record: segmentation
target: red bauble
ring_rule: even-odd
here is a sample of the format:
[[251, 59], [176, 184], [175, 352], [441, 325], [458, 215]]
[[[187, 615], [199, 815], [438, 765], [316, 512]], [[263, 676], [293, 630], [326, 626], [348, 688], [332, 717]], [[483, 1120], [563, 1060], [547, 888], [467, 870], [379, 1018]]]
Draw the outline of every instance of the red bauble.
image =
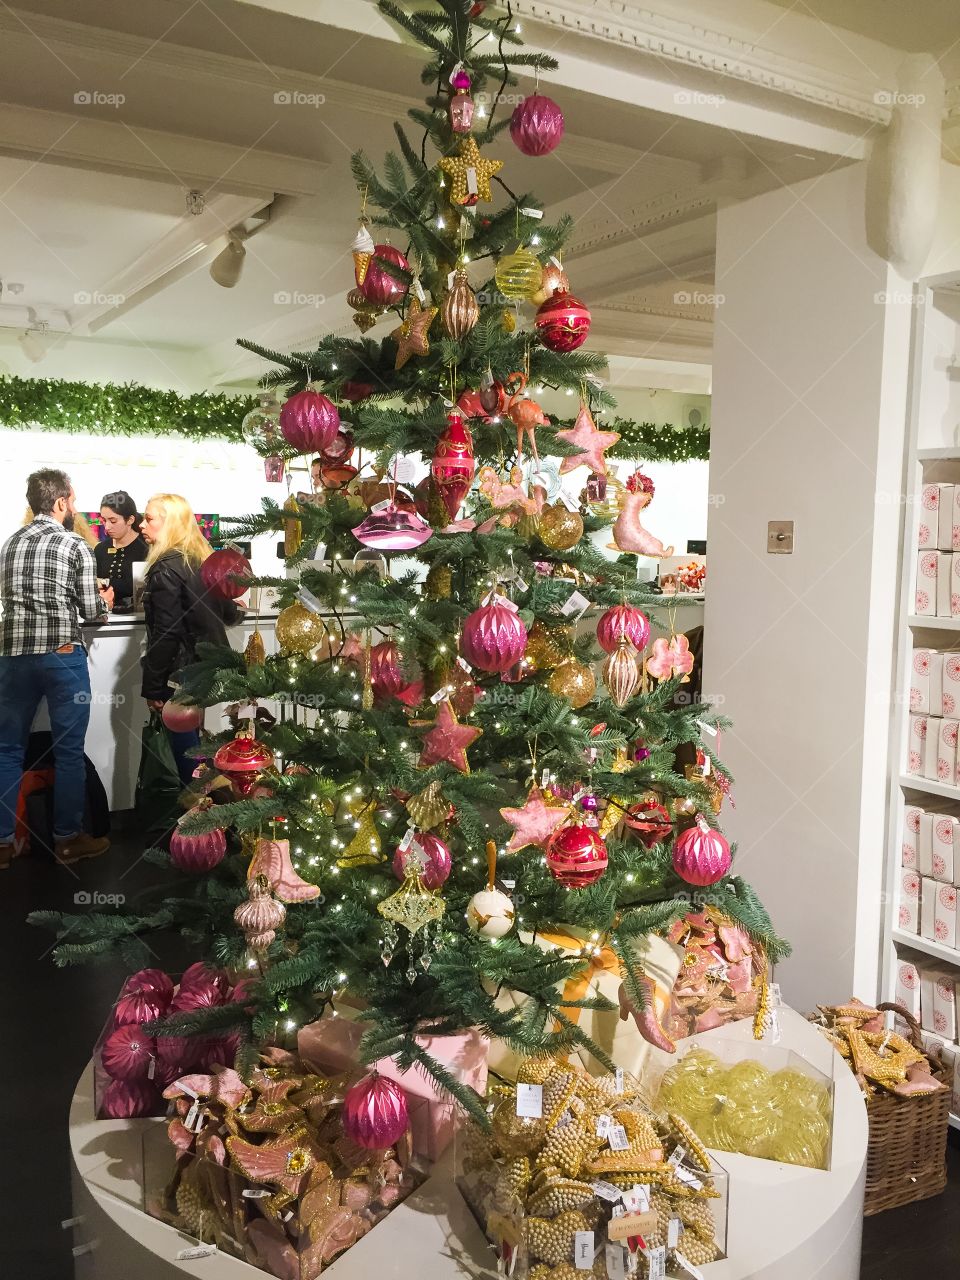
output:
[[448, 415], [448, 425], [437, 443], [431, 465], [431, 473], [439, 488], [443, 501], [451, 520], [455, 519], [462, 503], [471, 486], [475, 472], [475, 463], [472, 437], [460, 413], [454, 411]]
[[567, 353], [581, 346], [587, 338], [591, 323], [591, 313], [580, 299], [565, 291], [557, 291], [538, 308], [535, 319], [535, 326], [544, 345], [554, 352]]
[[240, 597], [248, 589], [245, 584], [237, 581], [237, 578], [249, 577], [252, 572], [249, 562], [241, 553], [231, 548], [213, 551], [200, 567], [200, 578], [209, 595], [222, 600], [231, 600]]
[[406, 1098], [399, 1085], [375, 1072], [347, 1090], [343, 1101], [342, 1123], [345, 1136], [359, 1147], [374, 1150], [382, 1150], [392, 1146], [406, 1132], [409, 1122]]
[[114, 1011], [114, 1026], [119, 1027], [127, 1025], [140, 1026], [145, 1023], [153, 1021], [164, 1015], [169, 1007], [170, 997], [155, 991], [129, 991], [120, 997]]
[[226, 835], [223, 829], [216, 828], [210, 831], [198, 834], [185, 834], [180, 830], [179, 824], [170, 837], [169, 850], [172, 863], [181, 871], [193, 874], [207, 872], [220, 863], [226, 852]]
[[284, 439], [300, 454], [314, 453], [321, 454], [331, 445], [340, 428], [340, 417], [336, 406], [325, 396], [309, 388], [290, 397], [281, 408], [279, 422]]
[[321, 452], [320, 456], [325, 465], [332, 466], [346, 463], [352, 455], [355, 449], [355, 442], [351, 432], [344, 430], [342, 425], [327, 448]]
[[370, 654], [370, 680], [375, 697], [382, 698], [392, 697], [400, 692], [408, 683], [403, 672], [398, 646], [392, 641], [388, 640], [372, 646]]
[[434, 834], [427, 832], [417, 834], [411, 847], [403, 852], [398, 848], [394, 855], [392, 865], [395, 876], [402, 881], [405, 876], [405, 860], [411, 853], [420, 855], [426, 865], [421, 877], [424, 885], [431, 890], [439, 889], [450, 875], [452, 864], [451, 853], [448, 845]]
[[480, 419], [484, 421], [488, 421], [489, 415], [483, 404], [480, 390], [468, 389], [461, 394], [457, 402], [457, 410], [467, 419]]
[[679, 877], [688, 883], [698, 886], [706, 886], [716, 883], [729, 871], [731, 863], [730, 847], [724, 836], [710, 827], [702, 814], [698, 814], [694, 826], [681, 833], [674, 842], [673, 855], [673, 869]]
[[203, 722], [203, 708], [186, 705], [171, 699], [164, 703], [161, 716], [164, 726], [173, 732], [187, 732], [199, 729]]
[[225, 997], [223, 992], [215, 982], [196, 982], [188, 986], [181, 986], [170, 1006], [170, 1013], [207, 1009], [217, 1007], [225, 1003]]
[[577, 889], [585, 887], [597, 881], [607, 869], [608, 857], [605, 842], [594, 828], [583, 824], [572, 824], [560, 829], [548, 844], [546, 855], [547, 867], [553, 877], [566, 887]]
[[671, 836], [673, 825], [669, 812], [660, 802], [650, 801], [631, 805], [624, 816], [625, 824], [636, 832], [641, 842], [649, 848]]
[[396, 305], [405, 297], [408, 291], [408, 284], [392, 275], [384, 268], [383, 263], [389, 262], [402, 269], [410, 271], [409, 262], [399, 250], [388, 244], [375, 245], [374, 254], [369, 263], [361, 288], [362, 293], [369, 304], [378, 307], [388, 307]]
[[175, 1066], [179, 1074], [195, 1066], [203, 1047], [201, 1037], [158, 1036], [156, 1042], [156, 1054], [159, 1061], [168, 1066]]
[[214, 967], [204, 961], [193, 962], [183, 973], [180, 982], [181, 989], [197, 986], [204, 986], [215, 985], [222, 994], [226, 995], [230, 988], [229, 978], [224, 970]]
[[645, 647], [649, 638], [650, 628], [648, 619], [639, 609], [624, 604], [609, 608], [601, 615], [597, 625], [597, 641], [607, 653], [614, 653], [622, 635], [639, 651]]
[[226, 776], [231, 782], [239, 795], [244, 796], [252, 790], [260, 773], [274, 764], [273, 755], [265, 745], [256, 739], [239, 734], [219, 748], [214, 757], [214, 767]]
[[358, 469], [350, 463], [327, 465], [321, 468], [321, 481], [325, 489], [332, 490], [339, 490], [345, 488], [358, 474]]
[[156, 991], [168, 1004], [173, 995], [175, 986], [172, 979], [164, 971], [153, 968], [138, 970], [129, 977], [124, 985], [124, 993], [129, 993], [134, 991], [149, 990]]
[[485, 672], [504, 672], [516, 664], [523, 655], [527, 641], [527, 630], [515, 606], [506, 601], [495, 600], [482, 605], [464, 620], [461, 638], [461, 653], [468, 664]]
[[548, 154], [560, 143], [564, 132], [564, 118], [560, 107], [551, 99], [543, 95], [536, 93], [526, 98], [515, 107], [509, 127], [512, 140], [523, 154], [534, 157]]
[[480, 388], [479, 395], [479, 402], [484, 412], [492, 416], [502, 415], [506, 411], [508, 397], [503, 385], [495, 381], [488, 386]]
[[128, 1081], [116, 1079], [108, 1085], [102, 1097], [99, 1115], [104, 1119], [123, 1119], [147, 1116], [159, 1111], [161, 1102], [160, 1092], [154, 1084], [147, 1082]]
[[150, 1061], [155, 1051], [155, 1042], [136, 1025], [123, 1025], [111, 1033], [104, 1042], [101, 1053], [101, 1062], [104, 1070], [114, 1079], [125, 1081], [147, 1081]]
[[340, 390], [341, 397], [350, 402], [357, 402], [370, 396], [375, 390], [374, 384], [357, 381], [349, 380], [343, 383]]

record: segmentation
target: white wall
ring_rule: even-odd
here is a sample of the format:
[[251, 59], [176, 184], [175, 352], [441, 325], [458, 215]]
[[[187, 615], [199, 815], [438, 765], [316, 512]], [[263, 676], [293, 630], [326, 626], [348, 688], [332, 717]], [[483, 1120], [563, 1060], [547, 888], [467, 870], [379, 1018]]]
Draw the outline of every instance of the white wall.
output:
[[[725, 814], [727, 830], [740, 844], [738, 868], [755, 886], [796, 951], [780, 973], [786, 998], [800, 1009], [857, 995], [869, 1002], [876, 994], [880, 940], [887, 748], [899, 547], [899, 504], [877, 499], [901, 487], [911, 304], [882, 305], [877, 294], [910, 294], [863, 240], [864, 166], [856, 165], [718, 212], [717, 290], [727, 299], [717, 311], [712, 414], [711, 488], [719, 501], [709, 509], [710, 589], [707, 596], [704, 689], [721, 697], [735, 725], [721, 749], [734, 773], [737, 808]], [[766, 554], [767, 521], [794, 519], [797, 550], [787, 557]]]

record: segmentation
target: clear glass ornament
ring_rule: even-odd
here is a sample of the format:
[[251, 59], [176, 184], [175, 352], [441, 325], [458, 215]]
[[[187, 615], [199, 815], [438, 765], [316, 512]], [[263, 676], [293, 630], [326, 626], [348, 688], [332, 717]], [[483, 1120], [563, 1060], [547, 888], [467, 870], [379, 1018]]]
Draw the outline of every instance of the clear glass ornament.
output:
[[241, 434], [245, 442], [256, 450], [262, 457], [280, 454], [285, 446], [279, 425], [280, 405], [273, 391], [260, 393], [258, 406], [249, 411], [241, 422]]

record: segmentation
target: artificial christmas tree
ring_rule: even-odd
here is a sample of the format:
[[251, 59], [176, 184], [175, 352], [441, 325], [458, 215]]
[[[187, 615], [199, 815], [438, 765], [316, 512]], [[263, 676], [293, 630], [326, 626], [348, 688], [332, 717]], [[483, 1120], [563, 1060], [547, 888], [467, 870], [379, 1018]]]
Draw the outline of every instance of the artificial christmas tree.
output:
[[[119, 950], [131, 965], [146, 963], [151, 933], [176, 928], [220, 965], [252, 975], [241, 1000], [176, 1013], [146, 1027], [158, 1037], [241, 1034], [238, 1067], [250, 1066], [262, 1042], [281, 1040], [324, 1015], [345, 992], [366, 1008], [360, 1059], [421, 1066], [483, 1121], [479, 1100], [427, 1044], [477, 1028], [519, 1055], [563, 1054], [580, 1045], [601, 1068], [616, 1065], [588, 1031], [598, 1017], [627, 1018], [660, 1043], [644, 959], [652, 932], [665, 933], [691, 909], [690, 885], [674, 869], [673, 841], [694, 824], [701, 844], [717, 821], [711, 806], [714, 779], [729, 780], [713, 748], [723, 722], [707, 704], [673, 704], [685, 671], [679, 641], [644, 669], [649, 588], [637, 581], [633, 555], [612, 562], [587, 538], [617, 514], [547, 500], [551, 454], [601, 476], [616, 433], [597, 431], [593, 417], [615, 403], [603, 385], [604, 357], [579, 345], [590, 313], [567, 293], [568, 271], [559, 260], [572, 221], [547, 221], [535, 194], [514, 194], [513, 164], [486, 150], [511, 121], [497, 106], [518, 70], [547, 72], [557, 64], [544, 54], [524, 52], [510, 18], [453, 0], [411, 14], [384, 0], [379, 7], [428, 51], [423, 80], [436, 87], [425, 109], [409, 113], [424, 135], [415, 144], [398, 124], [399, 153], [387, 155], [381, 175], [361, 153], [352, 160], [364, 207], [353, 250], [357, 284], [348, 299], [365, 334], [390, 310], [383, 338], [327, 336], [313, 351], [288, 355], [243, 344], [278, 364], [263, 382], [286, 392], [279, 425], [291, 448], [321, 448], [342, 431], [376, 468], [376, 502], [368, 511], [356, 480], [293, 512], [272, 502], [233, 530], [246, 538], [300, 523], [293, 565], [322, 543], [330, 566], [271, 581], [283, 605], [281, 653], [262, 659], [210, 648], [185, 674], [179, 699], [189, 704], [287, 702], [285, 717], [256, 731], [205, 739], [234, 786], [234, 797], [185, 817], [178, 838], [228, 829], [235, 847], [205, 873], [191, 866], [179, 895], [164, 884], [155, 910], [36, 918], [61, 930], [60, 965]], [[757, 953], [774, 962], [787, 950], [748, 885], [725, 870], [696, 900], [741, 926]], [[294, 875], [320, 892], [280, 900], [258, 848], [282, 818]], [[603, 613], [604, 688], [589, 667], [601, 656], [586, 621], [567, 633], [551, 667], [542, 646], [578, 609], [573, 593]], [[525, 388], [543, 385], [579, 393], [583, 407], [574, 428], [559, 432]], [[362, 544], [386, 556], [400, 550], [420, 567], [399, 576], [343, 568]], [[575, 340], [561, 340], [535, 316], [551, 296], [577, 308]], [[535, 155], [562, 143], [556, 117], [542, 147], [529, 144], [535, 117], [513, 124], [523, 152]], [[396, 482], [398, 463], [413, 458], [430, 470], [416, 498]], [[586, 973], [601, 954], [620, 998], [587, 991]], [[712, 778], [673, 766], [679, 748], [700, 756]], [[466, 90], [493, 100], [486, 116], [464, 110]], [[559, 935], [571, 941], [539, 946], [537, 937]]]

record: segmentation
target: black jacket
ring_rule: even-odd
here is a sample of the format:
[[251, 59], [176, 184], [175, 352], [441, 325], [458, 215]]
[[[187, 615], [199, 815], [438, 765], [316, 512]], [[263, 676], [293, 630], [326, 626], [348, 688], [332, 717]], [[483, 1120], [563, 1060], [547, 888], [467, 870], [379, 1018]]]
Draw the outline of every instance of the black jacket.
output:
[[169, 682], [174, 673], [196, 659], [196, 646], [199, 641], [228, 645], [225, 627], [240, 620], [243, 611], [232, 601], [224, 601], [209, 595], [203, 585], [198, 569], [191, 566], [178, 551], [164, 553], [150, 568], [145, 577], [144, 604], [147, 639], [143, 665], [142, 696], [149, 699], [168, 699], [172, 693]]

